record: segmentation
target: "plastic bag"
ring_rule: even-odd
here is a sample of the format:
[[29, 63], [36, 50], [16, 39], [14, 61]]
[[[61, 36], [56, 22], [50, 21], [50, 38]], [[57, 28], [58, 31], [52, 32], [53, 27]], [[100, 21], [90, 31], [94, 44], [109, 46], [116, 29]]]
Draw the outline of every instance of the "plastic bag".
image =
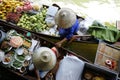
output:
[[56, 80], [81, 80], [81, 76], [83, 71], [84, 66], [84, 62], [76, 57], [77, 56], [68, 56], [64, 57], [64, 58], [65, 59], [61, 60], [58, 71], [57, 72], [56, 76]]
[[77, 33], [78, 35], [82, 35], [89, 34], [87, 32], [89, 28], [89, 26], [91, 26], [94, 20], [95, 19], [89, 18], [91, 17], [86, 17], [85, 20], [81, 21], [79, 25], [79, 28]]

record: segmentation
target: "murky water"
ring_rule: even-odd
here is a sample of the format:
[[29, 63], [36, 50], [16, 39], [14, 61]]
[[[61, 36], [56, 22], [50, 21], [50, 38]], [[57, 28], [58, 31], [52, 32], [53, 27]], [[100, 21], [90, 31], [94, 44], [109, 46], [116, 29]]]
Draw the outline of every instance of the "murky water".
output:
[[52, 0], [53, 3], [57, 3], [58, 4], [62, 7], [68, 7], [74, 10], [78, 15], [83, 16], [88, 16], [98, 20], [102, 22], [116, 22], [116, 20], [120, 20], [120, 0]]

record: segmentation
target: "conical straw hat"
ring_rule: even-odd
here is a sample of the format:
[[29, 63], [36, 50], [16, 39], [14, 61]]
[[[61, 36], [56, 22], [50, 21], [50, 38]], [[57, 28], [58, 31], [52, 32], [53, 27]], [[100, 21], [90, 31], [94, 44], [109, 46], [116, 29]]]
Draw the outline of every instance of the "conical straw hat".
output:
[[74, 11], [68, 8], [61, 8], [56, 14], [55, 18], [55, 22], [58, 26], [59, 27], [64, 28], [68, 28], [72, 27], [72, 26], [76, 21], [76, 15]]
[[55, 65], [56, 63], [56, 56], [54, 52], [50, 49], [46, 47], [42, 47], [38, 48], [36, 51], [35, 49], [35, 53], [33, 55], [33, 62], [35, 66], [38, 70], [45, 71], [51, 70]]

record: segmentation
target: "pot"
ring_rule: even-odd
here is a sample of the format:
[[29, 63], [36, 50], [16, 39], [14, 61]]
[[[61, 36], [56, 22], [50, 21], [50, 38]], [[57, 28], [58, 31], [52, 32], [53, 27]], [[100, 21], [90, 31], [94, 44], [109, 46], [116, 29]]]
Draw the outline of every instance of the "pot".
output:
[[21, 67], [19, 71], [22, 73], [23, 73], [27, 70], [26, 69], [25, 67]]

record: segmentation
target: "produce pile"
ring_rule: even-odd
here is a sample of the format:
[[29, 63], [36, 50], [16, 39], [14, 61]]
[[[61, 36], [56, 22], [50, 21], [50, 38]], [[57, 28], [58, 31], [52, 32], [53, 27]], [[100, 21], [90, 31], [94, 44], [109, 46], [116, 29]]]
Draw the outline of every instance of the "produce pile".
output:
[[34, 14], [24, 13], [17, 24], [19, 26], [28, 30], [31, 30], [36, 32], [40, 32], [48, 29], [48, 25], [47, 27], [45, 20], [47, 9], [46, 7], [43, 7], [41, 11], [36, 14]]
[[0, 3], [0, 19], [2, 20], [6, 20], [4, 21], [10, 22], [17, 25], [18, 27], [22, 27], [24, 29], [32, 31], [39, 33], [47, 33], [47, 35], [53, 35], [51, 36], [55, 35], [53, 36], [59, 35], [56, 32], [56, 27], [54, 31], [54, 28], [51, 30], [50, 26], [49, 28], [47, 21], [46, 23], [46, 18], [48, 15], [47, 16], [48, 7], [46, 6], [44, 6], [38, 3], [31, 2], [28, 0], [21, 0], [23, 1], [19, 0], [1, 0]]
[[97, 73], [97, 76], [95, 72], [94, 73], [89, 70], [86, 70], [83, 75], [84, 80], [106, 80], [104, 75], [103, 77], [102, 75]]
[[16, 7], [21, 6], [23, 6], [24, 2], [22, 2], [15, 0], [3, 0], [1, 1], [0, 2], [0, 19], [6, 20], [6, 17], [9, 12], [16, 12]]

